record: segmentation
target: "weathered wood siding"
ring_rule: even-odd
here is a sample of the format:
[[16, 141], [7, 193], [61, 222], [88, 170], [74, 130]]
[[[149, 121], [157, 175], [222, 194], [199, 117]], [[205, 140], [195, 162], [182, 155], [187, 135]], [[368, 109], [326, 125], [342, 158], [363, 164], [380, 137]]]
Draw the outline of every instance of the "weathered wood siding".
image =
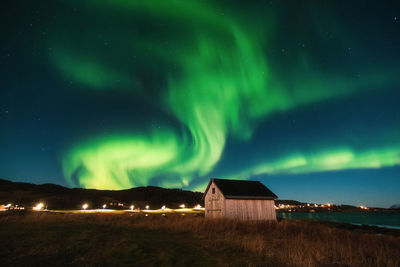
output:
[[274, 205], [274, 200], [252, 200], [230, 199], [225, 199], [225, 216], [226, 218], [242, 220], [269, 220], [276, 221], [276, 213]]
[[[214, 183], [212, 182], [208, 191], [205, 197], [205, 218], [226, 218], [242, 220], [269, 220], [276, 221], [276, 214], [274, 204], [274, 200], [254, 200], [232, 199], [226, 199], [222, 193]], [[215, 188], [215, 192], [216, 193], [212, 194], [213, 188]]]
[[[215, 184], [216, 183], [212, 182], [208, 191], [205, 197], [205, 217], [208, 218], [220, 218], [224, 217], [225, 211], [225, 199], [222, 193]], [[215, 188], [215, 194], [212, 194], [213, 188]]]

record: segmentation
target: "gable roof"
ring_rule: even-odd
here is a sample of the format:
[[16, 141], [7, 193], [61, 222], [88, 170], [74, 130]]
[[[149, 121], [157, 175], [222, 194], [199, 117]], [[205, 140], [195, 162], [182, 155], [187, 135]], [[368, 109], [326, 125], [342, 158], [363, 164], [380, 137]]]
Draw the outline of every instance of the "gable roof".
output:
[[202, 198], [204, 198], [207, 193], [212, 182], [214, 182], [226, 199], [268, 199], [270, 200], [278, 198], [272, 191], [268, 189], [265, 185], [258, 181], [239, 180], [235, 180], [221, 179], [212, 178], [209, 183]]

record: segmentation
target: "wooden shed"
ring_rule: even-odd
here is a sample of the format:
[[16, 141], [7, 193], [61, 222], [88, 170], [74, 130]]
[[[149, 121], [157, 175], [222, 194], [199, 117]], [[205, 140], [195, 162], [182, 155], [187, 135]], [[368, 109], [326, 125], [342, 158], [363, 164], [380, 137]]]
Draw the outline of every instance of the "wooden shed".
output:
[[204, 193], [203, 197], [205, 204], [205, 218], [226, 218], [242, 220], [267, 220], [276, 221], [276, 215], [274, 201], [277, 197], [273, 192], [268, 189], [265, 185], [258, 181], [233, 180], [212, 178], [209, 183]]

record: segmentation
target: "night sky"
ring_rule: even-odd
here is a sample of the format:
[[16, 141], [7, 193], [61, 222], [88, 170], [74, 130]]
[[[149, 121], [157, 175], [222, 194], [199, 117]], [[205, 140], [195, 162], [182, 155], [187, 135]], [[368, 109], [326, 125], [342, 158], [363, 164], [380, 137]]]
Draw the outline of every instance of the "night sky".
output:
[[15, 1], [7, 0], [1, 2], [0, 85], [0, 178], [33, 183], [54, 183], [72, 187], [107, 189], [121, 189], [149, 185], [203, 191], [210, 177], [260, 180], [281, 198], [322, 203], [348, 204], [387, 207], [400, 201], [400, 3], [396, 1], [318, 1], [104, 0], [89, 0]]

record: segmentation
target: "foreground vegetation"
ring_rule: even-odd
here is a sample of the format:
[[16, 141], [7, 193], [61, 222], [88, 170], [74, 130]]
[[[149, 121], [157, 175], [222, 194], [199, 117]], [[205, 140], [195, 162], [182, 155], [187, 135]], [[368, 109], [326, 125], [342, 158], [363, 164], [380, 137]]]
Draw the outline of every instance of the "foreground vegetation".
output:
[[3, 266], [49, 265], [53, 266], [68, 265], [87, 265], [184, 266], [322, 266], [400, 266], [400, 237], [396, 234], [383, 234], [369, 233], [359, 230], [342, 229], [329, 225], [308, 221], [294, 221], [284, 220], [277, 223], [247, 223], [225, 220], [207, 220], [198, 215], [169, 215], [165, 216], [136, 214], [55, 214], [47, 213], [5, 214], [0, 215], [0, 255]]

